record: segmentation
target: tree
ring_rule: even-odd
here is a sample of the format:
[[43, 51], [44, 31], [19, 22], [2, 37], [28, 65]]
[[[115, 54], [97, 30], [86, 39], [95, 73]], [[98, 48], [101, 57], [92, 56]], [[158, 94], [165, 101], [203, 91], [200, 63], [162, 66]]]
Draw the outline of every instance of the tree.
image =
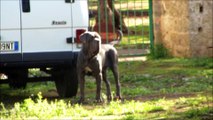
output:
[[122, 32], [127, 33], [127, 29], [128, 30], [124, 21], [121, 15], [117, 9], [115, 9], [114, 4], [114, 0], [107, 0], [108, 2], [109, 7], [113, 12], [114, 10], [114, 14], [115, 28], [116, 28], [120, 30], [122, 29]]

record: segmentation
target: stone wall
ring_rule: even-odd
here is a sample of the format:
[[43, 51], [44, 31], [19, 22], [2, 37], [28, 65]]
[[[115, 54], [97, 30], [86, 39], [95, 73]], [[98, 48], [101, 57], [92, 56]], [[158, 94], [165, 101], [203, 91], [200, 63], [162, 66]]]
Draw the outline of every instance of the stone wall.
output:
[[190, 11], [189, 9], [190, 15], [190, 29], [189, 27], [190, 33], [190, 39], [191, 55], [195, 57], [204, 56], [209, 56], [213, 57], [213, 0], [191, 0], [189, 3], [190, 7]]
[[213, 13], [213, 0], [153, 0], [153, 6], [154, 28], [154, 37], [155, 43], [163, 43], [166, 48], [170, 51], [173, 56], [180, 57], [202, 57], [213, 56], [212, 50], [213, 44], [213, 23], [212, 25], [213, 17], [212, 19]]

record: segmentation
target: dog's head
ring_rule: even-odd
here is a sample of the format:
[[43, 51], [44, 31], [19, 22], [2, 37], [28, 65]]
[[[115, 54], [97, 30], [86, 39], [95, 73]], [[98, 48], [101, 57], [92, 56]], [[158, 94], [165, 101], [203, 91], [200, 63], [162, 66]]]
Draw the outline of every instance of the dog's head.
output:
[[100, 35], [96, 32], [92, 32], [88, 31], [80, 35], [80, 39], [83, 45], [82, 46], [82, 50], [85, 55], [88, 55], [88, 57], [92, 57], [96, 55], [100, 52], [101, 46], [101, 39]]

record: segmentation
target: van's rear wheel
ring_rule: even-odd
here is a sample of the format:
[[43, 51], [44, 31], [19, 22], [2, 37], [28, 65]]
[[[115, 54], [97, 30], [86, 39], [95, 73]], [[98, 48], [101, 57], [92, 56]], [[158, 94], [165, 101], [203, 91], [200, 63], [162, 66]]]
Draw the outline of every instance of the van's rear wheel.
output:
[[58, 93], [60, 97], [64, 98], [65, 97], [71, 97], [76, 96], [78, 87], [78, 83], [76, 71], [76, 68], [72, 67], [74, 68], [60, 69], [55, 69], [55, 71], [53, 75], [55, 83], [57, 90]]
[[25, 88], [27, 83], [28, 75], [28, 69], [14, 69], [16, 70], [11, 70], [8, 74], [9, 84], [10, 88], [16, 88], [14, 89], [21, 88]]

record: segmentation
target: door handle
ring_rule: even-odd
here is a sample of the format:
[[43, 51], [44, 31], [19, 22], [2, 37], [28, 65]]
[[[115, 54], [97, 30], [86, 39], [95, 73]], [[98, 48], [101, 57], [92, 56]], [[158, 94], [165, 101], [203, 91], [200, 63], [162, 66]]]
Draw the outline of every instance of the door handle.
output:
[[65, 0], [65, 3], [74, 3], [76, 1], [74, 0]]
[[22, 11], [27, 13], [30, 12], [30, 0], [22, 0]]

